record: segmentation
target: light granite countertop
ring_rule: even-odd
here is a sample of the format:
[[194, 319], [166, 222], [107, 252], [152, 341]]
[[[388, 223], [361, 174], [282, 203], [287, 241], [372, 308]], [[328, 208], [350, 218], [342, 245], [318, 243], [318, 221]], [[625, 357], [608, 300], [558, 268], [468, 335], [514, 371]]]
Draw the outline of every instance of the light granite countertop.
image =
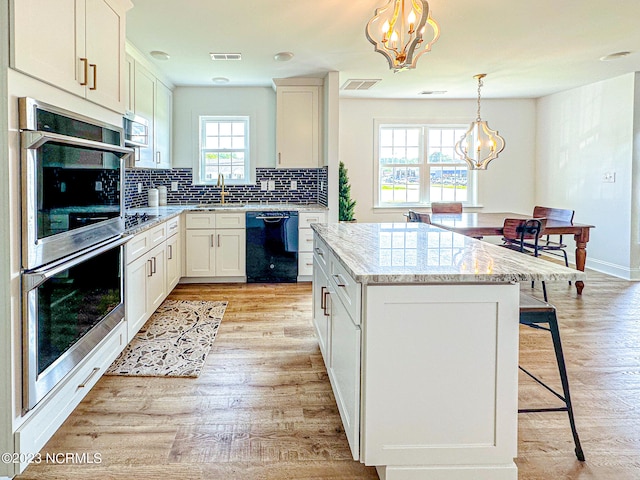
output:
[[319, 204], [268, 203], [270, 204], [248, 203], [231, 203], [223, 205], [217, 204], [199, 204], [169, 205], [157, 207], [140, 207], [128, 209], [124, 212], [128, 215], [134, 215], [137, 213], [141, 215], [145, 213], [150, 216], [149, 220], [139, 224], [128, 225], [126, 229], [126, 234], [134, 235], [165, 221], [179, 215], [184, 211], [195, 212], [212, 212], [216, 213], [225, 212], [271, 211], [295, 211], [302, 212], [327, 211], [327, 207]]
[[425, 283], [498, 283], [532, 281], [586, 280], [586, 274], [543, 259], [513, 251], [488, 243], [422, 223], [379, 223], [375, 224], [359, 223], [313, 224], [312, 228], [356, 281], [364, 284]]

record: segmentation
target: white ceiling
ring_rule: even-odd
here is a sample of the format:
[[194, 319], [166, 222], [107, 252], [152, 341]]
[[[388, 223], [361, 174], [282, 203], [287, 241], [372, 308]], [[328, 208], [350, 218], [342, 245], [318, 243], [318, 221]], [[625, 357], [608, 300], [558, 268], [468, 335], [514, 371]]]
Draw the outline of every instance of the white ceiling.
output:
[[[375, 51], [364, 35], [365, 26], [376, 8], [386, 5], [387, 0], [132, 0], [134, 4], [127, 17], [127, 39], [144, 53], [159, 49], [170, 54], [170, 61], [152, 60], [176, 86], [213, 86], [212, 77], [228, 77], [228, 86], [270, 86], [272, 78], [300, 76], [323, 76], [328, 71], [339, 71], [341, 85], [349, 79], [382, 79], [380, 83], [368, 91], [349, 93], [341, 91], [342, 96], [386, 98], [418, 98], [424, 90], [447, 90], [446, 94], [428, 98], [472, 98], [476, 96], [476, 73], [488, 73], [482, 92], [482, 98], [534, 98], [640, 70], [640, 0], [616, 0], [609, 2], [598, 0], [429, 0], [432, 16], [441, 27], [441, 36], [430, 52], [421, 56], [415, 69], [394, 74], [388, 67], [387, 59]], [[242, 53], [242, 61], [213, 62], [209, 52]], [[599, 57], [619, 51], [632, 51], [630, 56], [604, 63]], [[283, 51], [292, 51], [295, 55], [290, 62], [275, 62], [273, 55]]]

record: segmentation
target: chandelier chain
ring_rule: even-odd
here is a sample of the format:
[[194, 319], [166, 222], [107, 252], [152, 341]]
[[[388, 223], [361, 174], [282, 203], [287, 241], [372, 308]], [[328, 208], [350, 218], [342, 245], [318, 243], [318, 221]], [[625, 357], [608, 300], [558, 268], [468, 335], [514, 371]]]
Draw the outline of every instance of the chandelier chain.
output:
[[481, 116], [480, 112], [481, 104], [481, 87], [483, 86], [482, 77], [478, 76], [478, 86], [477, 91], [478, 95], [477, 100], [477, 117], [476, 121], [481, 121]]

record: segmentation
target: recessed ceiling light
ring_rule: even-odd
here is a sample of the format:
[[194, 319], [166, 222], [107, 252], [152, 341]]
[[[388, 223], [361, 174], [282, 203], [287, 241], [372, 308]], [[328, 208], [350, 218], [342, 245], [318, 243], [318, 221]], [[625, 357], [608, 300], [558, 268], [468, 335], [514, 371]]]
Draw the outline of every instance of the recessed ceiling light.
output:
[[281, 62], [285, 62], [290, 60], [293, 58], [294, 54], [291, 52], [280, 52], [274, 55], [274, 60]]
[[447, 91], [443, 91], [422, 91], [421, 90], [420, 95], [441, 95], [447, 93]]
[[631, 52], [629, 51], [619, 51], [621, 52], [617, 52], [609, 54], [599, 58], [600, 61], [610, 61], [625, 57], [631, 54]]
[[170, 55], [167, 53], [163, 51], [151, 51], [150, 54], [154, 59], [165, 61], [170, 59]]
[[224, 77], [214, 77], [213, 79], [212, 77], [212, 82], [216, 84], [224, 84], [229, 83], [230, 80], [228, 78]]

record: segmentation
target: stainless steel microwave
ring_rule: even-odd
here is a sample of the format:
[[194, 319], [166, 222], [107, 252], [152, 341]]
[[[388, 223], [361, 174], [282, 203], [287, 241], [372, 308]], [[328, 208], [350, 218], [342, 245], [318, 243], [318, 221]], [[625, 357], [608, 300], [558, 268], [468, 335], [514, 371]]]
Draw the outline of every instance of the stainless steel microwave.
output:
[[140, 116], [138, 116], [128, 112], [123, 118], [123, 123], [125, 146], [132, 147], [138, 147], [145, 148], [149, 146], [149, 124], [148, 120]]

